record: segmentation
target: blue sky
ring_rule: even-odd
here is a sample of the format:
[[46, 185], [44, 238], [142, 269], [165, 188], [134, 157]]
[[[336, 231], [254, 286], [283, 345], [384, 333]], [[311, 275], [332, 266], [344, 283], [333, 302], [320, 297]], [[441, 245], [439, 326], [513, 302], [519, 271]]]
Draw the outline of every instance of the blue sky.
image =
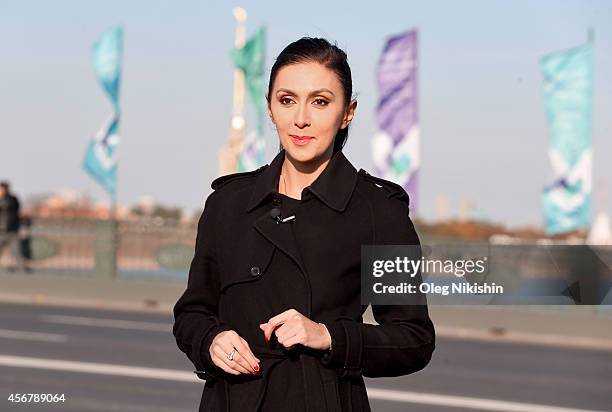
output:
[[[120, 203], [131, 203], [148, 194], [164, 204], [194, 209], [202, 206], [217, 171], [217, 151], [228, 135], [231, 112], [232, 67], [229, 55], [233, 42], [234, 21], [231, 8], [239, 4], [248, 10], [247, 31], [249, 35], [262, 25], [268, 26], [268, 68], [285, 45], [303, 36], [320, 36], [336, 41], [348, 54], [358, 106], [345, 152], [355, 166], [373, 172], [369, 141], [374, 132], [374, 108], [378, 98], [375, 86], [375, 65], [387, 36], [416, 27], [420, 33], [420, 103], [422, 164], [419, 193], [422, 218], [436, 218], [436, 197], [443, 192], [449, 199], [452, 214], [468, 196], [475, 205], [479, 216], [511, 225], [541, 224], [540, 190], [552, 178], [547, 155], [548, 130], [543, 108], [541, 76], [537, 60], [545, 54], [585, 43], [589, 26], [595, 28], [593, 121], [594, 183], [606, 176], [608, 190], [612, 189], [612, 81], [612, 1], [391, 1], [363, 2], [333, 1], [288, 2], [122, 1], [0, 1], [0, 99], [1, 177], [12, 180], [15, 191], [22, 196], [69, 187], [88, 192], [98, 199], [106, 199], [105, 193], [80, 168], [88, 137], [94, 133], [112, 109], [95, 78], [91, 62], [91, 46], [103, 31], [117, 24], [124, 25], [125, 41], [121, 99], [123, 111], [118, 197]], [[270, 159], [278, 143], [270, 122], [267, 126]]]

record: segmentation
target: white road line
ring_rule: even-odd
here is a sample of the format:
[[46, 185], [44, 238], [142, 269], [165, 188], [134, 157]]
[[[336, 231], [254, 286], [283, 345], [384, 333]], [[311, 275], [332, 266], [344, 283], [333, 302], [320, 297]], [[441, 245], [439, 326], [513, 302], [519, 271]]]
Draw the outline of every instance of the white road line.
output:
[[172, 325], [168, 323], [159, 323], [138, 321], [122, 320], [116, 319], [96, 318], [73, 316], [51, 315], [41, 315], [41, 320], [45, 322], [53, 323], [88, 326], [125, 329], [154, 331], [167, 333], [171, 333], [172, 329]]
[[422, 393], [403, 391], [369, 388], [367, 390], [369, 398], [391, 401], [441, 406], [452, 407], [467, 409], [474, 409], [482, 411], [526, 412], [603, 412], [598, 411], [532, 404], [479, 398]]
[[[441, 326], [436, 326], [436, 334], [441, 337], [445, 337], [468, 340], [474, 340], [490, 342], [500, 342], [570, 348], [612, 351], [612, 342], [597, 338], [564, 336], [528, 333], [516, 331], [506, 331], [500, 334], [496, 334], [488, 330], [473, 329]], [[41, 320], [48, 323], [65, 324], [98, 327], [151, 331], [167, 333], [172, 333], [172, 323], [135, 321], [116, 319], [55, 315], [40, 315]]]
[[[579, 409], [488, 399], [459, 396], [454, 396], [426, 393], [369, 388], [367, 392], [369, 397], [373, 399], [406, 403], [452, 407], [467, 409], [474, 409], [482, 411], [527, 412], [602, 412], [593, 410]], [[72, 361], [0, 355], [0, 366], [55, 370], [120, 376], [196, 383], [203, 383], [193, 373], [179, 370], [164, 369]]]
[[565, 336], [546, 334], [529, 333], [517, 331], [505, 331], [502, 333], [493, 333], [493, 331], [485, 330], [440, 326], [436, 326], [436, 336], [470, 340], [475, 340], [491, 342], [502, 342], [524, 344], [528, 344], [557, 347], [612, 351], [612, 342], [603, 339], [577, 336]]
[[66, 371], [119, 376], [187, 382], [202, 382], [194, 373], [185, 371], [155, 368], [127, 366], [121, 365], [72, 361], [64, 360], [55, 360], [39, 358], [0, 355], [0, 365], [14, 367], [54, 370], [61, 370]]
[[4, 338], [22, 340], [44, 341], [45, 342], [62, 343], [68, 340], [67, 336], [58, 334], [43, 333], [35, 332], [21, 331], [4, 329], [0, 329], [0, 338]]

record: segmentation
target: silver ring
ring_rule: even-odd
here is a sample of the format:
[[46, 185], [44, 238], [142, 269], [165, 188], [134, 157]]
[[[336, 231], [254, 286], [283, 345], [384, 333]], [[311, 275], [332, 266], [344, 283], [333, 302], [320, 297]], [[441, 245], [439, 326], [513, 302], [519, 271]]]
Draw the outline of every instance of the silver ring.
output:
[[227, 355], [228, 360], [233, 360], [235, 352], [236, 352], [236, 349], [234, 348], [231, 353]]

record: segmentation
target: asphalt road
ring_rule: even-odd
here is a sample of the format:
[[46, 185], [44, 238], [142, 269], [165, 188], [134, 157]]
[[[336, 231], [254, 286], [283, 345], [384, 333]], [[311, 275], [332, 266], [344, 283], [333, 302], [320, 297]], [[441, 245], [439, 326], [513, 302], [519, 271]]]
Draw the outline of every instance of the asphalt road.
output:
[[[39, 306], [0, 304], [0, 411], [96, 411], [113, 412], [196, 411], [204, 382], [196, 379], [191, 372], [194, 368], [176, 346], [171, 331], [172, 317], [163, 315], [142, 313]], [[516, 411], [531, 412], [612, 411], [612, 351], [574, 349], [533, 345], [439, 338], [434, 358], [426, 370], [405, 377], [366, 379], [373, 411], [459, 412], [464, 411]], [[10, 393], [64, 394], [66, 401], [55, 403], [15, 403], [8, 400]]]

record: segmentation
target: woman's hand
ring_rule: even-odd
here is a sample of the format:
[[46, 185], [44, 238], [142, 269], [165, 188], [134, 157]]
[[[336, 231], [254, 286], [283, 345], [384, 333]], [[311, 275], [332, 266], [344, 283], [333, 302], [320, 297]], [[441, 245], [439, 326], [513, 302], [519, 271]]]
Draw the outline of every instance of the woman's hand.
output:
[[259, 325], [265, 336], [266, 342], [269, 342], [272, 332], [276, 334], [278, 342], [288, 349], [298, 344], [314, 349], [326, 350], [330, 348], [331, 342], [331, 337], [327, 329], [323, 324], [314, 322], [294, 309], [289, 309], [269, 319], [268, 322]]
[[[210, 346], [209, 351], [214, 364], [228, 373], [236, 375], [245, 374], [255, 374], [259, 373], [259, 364], [260, 360], [254, 356], [250, 349], [248, 343], [233, 330], [230, 330], [221, 332], [215, 336]], [[232, 360], [228, 360], [228, 356], [235, 347], [236, 351]]]

